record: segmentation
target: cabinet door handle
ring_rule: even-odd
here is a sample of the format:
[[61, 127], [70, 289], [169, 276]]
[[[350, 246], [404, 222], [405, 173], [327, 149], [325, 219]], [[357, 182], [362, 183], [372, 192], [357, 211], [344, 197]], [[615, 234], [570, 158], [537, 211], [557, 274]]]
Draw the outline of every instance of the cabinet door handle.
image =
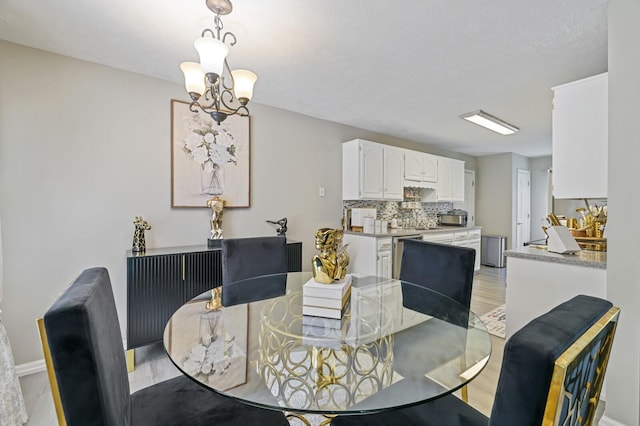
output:
[[185, 266], [185, 257], [183, 254], [182, 259], [182, 280], [185, 281], [186, 281], [185, 275], [186, 277]]

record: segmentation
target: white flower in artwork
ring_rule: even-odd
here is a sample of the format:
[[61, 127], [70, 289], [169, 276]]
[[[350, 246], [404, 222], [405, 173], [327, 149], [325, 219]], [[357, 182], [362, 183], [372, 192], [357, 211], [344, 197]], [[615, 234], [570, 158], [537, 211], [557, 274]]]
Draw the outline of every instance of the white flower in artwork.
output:
[[236, 147], [234, 138], [226, 127], [218, 126], [211, 120], [204, 118], [199, 114], [194, 114], [185, 118], [184, 125], [185, 135], [183, 149], [187, 155], [201, 166], [203, 170], [209, 173], [229, 163], [237, 164], [236, 153]]
[[204, 134], [204, 140], [207, 144], [211, 144], [216, 142], [216, 138], [214, 134], [210, 132]]
[[231, 153], [229, 152], [229, 148], [218, 144], [213, 144], [210, 149], [210, 158], [214, 164], [223, 164], [235, 161], [235, 159]]
[[195, 161], [204, 167], [205, 161], [206, 163], [209, 159], [208, 151], [205, 146], [198, 146], [191, 151], [191, 155], [193, 156], [194, 161]]
[[184, 140], [185, 148], [190, 151], [194, 150], [196, 148], [200, 145], [201, 145], [203, 140], [202, 136], [196, 133], [192, 132], [191, 132], [189, 133], [188, 133]]
[[227, 129], [221, 128], [217, 139], [219, 144], [228, 148], [234, 146], [235, 141], [234, 140], [233, 136], [229, 133]]

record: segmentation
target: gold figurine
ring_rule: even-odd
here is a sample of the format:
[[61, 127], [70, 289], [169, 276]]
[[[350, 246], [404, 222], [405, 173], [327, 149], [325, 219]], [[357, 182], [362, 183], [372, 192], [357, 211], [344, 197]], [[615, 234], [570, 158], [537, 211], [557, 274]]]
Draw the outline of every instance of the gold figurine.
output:
[[344, 233], [342, 229], [320, 228], [316, 233], [315, 241], [316, 247], [321, 252], [312, 258], [312, 269], [315, 281], [317, 282], [329, 284], [337, 280], [343, 279], [346, 275], [349, 262], [349, 257], [345, 247], [342, 243]]
[[151, 228], [147, 221], [142, 218], [142, 216], [136, 216], [134, 222], [134, 231], [132, 247], [132, 253], [144, 253], [146, 249], [145, 234], [145, 230], [150, 230]]
[[226, 200], [223, 199], [218, 196], [215, 196], [207, 201], [207, 205], [212, 211], [210, 223], [211, 227], [211, 235], [210, 239], [222, 239], [223, 237], [222, 221], [223, 213], [223, 209], [226, 204]]

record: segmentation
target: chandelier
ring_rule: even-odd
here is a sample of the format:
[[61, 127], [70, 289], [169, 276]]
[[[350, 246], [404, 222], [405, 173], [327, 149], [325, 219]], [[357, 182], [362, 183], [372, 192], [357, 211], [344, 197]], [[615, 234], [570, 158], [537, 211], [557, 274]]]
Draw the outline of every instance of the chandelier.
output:
[[193, 112], [200, 110], [209, 115], [219, 124], [230, 115], [248, 116], [250, 111], [246, 107], [253, 94], [253, 87], [257, 78], [256, 74], [250, 71], [242, 69], [231, 70], [226, 59], [230, 46], [234, 46], [237, 40], [235, 35], [229, 31], [222, 34], [223, 26], [221, 15], [228, 15], [232, 10], [232, 3], [228, 0], [206, 0], [207, 7], [215, 14], [214, 23], [214, 30], [207, 28], [202, 31], [201, 37], [195, 40], [194, 44], [200, 58], [200, 63], [192, 62], [184, 62], [179, 66], [184, 74], [186, 89], [192, 100], [189, 108]]

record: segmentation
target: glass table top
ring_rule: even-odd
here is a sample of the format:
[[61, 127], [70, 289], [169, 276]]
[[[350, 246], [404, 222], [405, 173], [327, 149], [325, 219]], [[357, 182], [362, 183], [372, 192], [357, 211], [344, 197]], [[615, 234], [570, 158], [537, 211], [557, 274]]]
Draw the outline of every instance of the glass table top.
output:
[[212, 300], [212, 292], [206, 292], [188, 302], [176, 311], [167, 324], [164, 333], [164, 346], [171, 360], [185, 374], [214, 391], [255, 406], [301, 413], [340, 414], [377, 412], [435, 399], [459, 389], [475, 377], [487, 364], [491, 351], [491, 339], [482, 321], [470, 310], [441, 294], [407, 282], [376, 277], [352, 277], [351, 291], [341, 319], [303, 315], [303, 285], [313, 277], [309, 271], [258, 277], [224, 286], [225, 300], [237, 304], [219, 307], [219, 300]]

